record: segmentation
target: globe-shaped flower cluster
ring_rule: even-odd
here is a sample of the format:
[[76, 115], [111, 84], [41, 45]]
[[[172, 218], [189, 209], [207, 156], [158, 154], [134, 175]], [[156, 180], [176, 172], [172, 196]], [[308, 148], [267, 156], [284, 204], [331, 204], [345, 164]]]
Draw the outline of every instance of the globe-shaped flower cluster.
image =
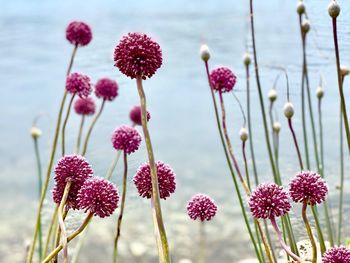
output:
[[71, 44], [79, 46], [84, 46], [90, 43], [90, 42], [92, 38], [92, 34], [90, 26], [83, 22], [77, 21], [73, 21], [67, 26], [66, 31], [66, 38]]
[[120, 150], [125, 152], [126, 154], [130, 154], [134, 152], [139, 148], [141, 141], [141, 137], [138, 131], [134, 128], [130, 127], [126, 125], [121, 125], [123, 126], [119, 127], [113, 132], [112, 137], [112, 142], [113, 146], [116, 150]]
[[116, 81], [106, 78], [101, 78], [103, 79], [99, 79], [95, 85], [95, 93], [96, 97], [101, 98], [104, 100], [113, 101], [118, 95], [118, 86]]
[[75, 101], [74, 108], [74, 109], [77, 114], [86, 116], [94, 114], [96, 109], [96, 105], [93, 99], [94, 98], [88, 97], [86, 98], [79, 98]]
[[347, 248], [343, 246], [339, 246], [341, 247], [334, 247], [327, 250], [323, 256], [322, 261], [324, 263], [350, 263], [350, 249]]
[[[132, 122], [136, 125], [142, 125], [141, 111], [141, 107], [139, 106], [134, 106], [131, 110], [129, 114], [129, 116]], [[151, 117], [150, 113], [147, 110], [147, 121], [149, 121]]]
[[196, 195], [192, 197], [189, 201], [187, 205], [187, 211], [190, 218], [194, 220], [199, 219], [202, 221], [209, 221], [215, 216], [217, 211], [217, 207], [214, 201], [209, 196], [202, 194], [196, 194]]
[[223, 93], [232, 91], [236, 83], [236, 77], [230, 69], [225, 67], [220, 67], [213, 70], [210, 75], [210, 80], [212, 84], [212, 88], [216, 91]]
[[79, 73], [72, 73], [67, 77], [66, 84], [66, 91], [72, 94], [76, 94], [80, 96], [78, 97], [88, 97], [90, 94], [92, 90], [90, 80], [90, 78], [86, 75]]

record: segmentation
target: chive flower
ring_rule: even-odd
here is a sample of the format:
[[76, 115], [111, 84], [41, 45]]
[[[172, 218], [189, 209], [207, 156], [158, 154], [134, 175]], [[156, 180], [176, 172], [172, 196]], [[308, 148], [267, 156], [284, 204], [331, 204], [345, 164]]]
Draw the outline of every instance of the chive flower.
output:
[[78, 94], [80, 98], [81, 97], [88, 97], [90, 94], [92, 89], [91, 87], [90, 78], [86, 75], [78, 73], [72, 73], [67, 77], [66, 84], [66, 91], [72, 94]]
[[214, 201], [213, 199], [212, 199], [208, 196], [204, 194], [195, 194], [189, 201], [187, 205], [187, 212], [189, 216], [192, 220], [200, 219], [202, 221], [210, 221], [216, 214], [217, 210], [217, 206]]
[[138, 131], [134, 128], [130, 127], [126, 125], [122, 125], [116, 129], [115, 130], [112, 135], [112, 142], [113, 146], [116, 150], [120, 150], [125, 152], [126, 154], [130, 154], [138, 150], [142, 139]]
[[236, 83], [236, 77], [230, 69], [225, 67], [220, 67], [213, 70], [210, 75], [210, 79], [214, 90], [223, 93], [232, 91]]
[[87, 115], [92, 115], [95, 113], [96, 107], [95, 101], [90, 97], [86, 97], [88, 98], [79, 98], [75, 101], [74, 108], [75, 112], [80, 115], [89, 116]]
[[90, 42], [92, 38], [92, 34], [90, 26], [83, 22], [77, 21], [73, 21], [67, 26], [66, 31], [66, 39], [72, 44], [78, 46], [84, 46], [90, 43]]
[[116, 81], [111, 79], [105, 78], [101, 78], [103, 79], [99, 79], [95, 85], [95, 93], [96, 97], [101, 98], [104, 100], [113, 101], [118, 95], [118, 85]]
[[343, 246], [338, 247], [336, 246], [327, 250], [323, 256], [322, 261], [324, 263], [350, 263], [350, 249], [347, 248]]
[[[136, 125], [142, 125], [141, 114], [141, 107], [139, 106], [134, 106], [130, 111], [129, 116], [132, 122]], [[147, 110], [147, 121], [149, 121], [151, 117], [150, 113]]]

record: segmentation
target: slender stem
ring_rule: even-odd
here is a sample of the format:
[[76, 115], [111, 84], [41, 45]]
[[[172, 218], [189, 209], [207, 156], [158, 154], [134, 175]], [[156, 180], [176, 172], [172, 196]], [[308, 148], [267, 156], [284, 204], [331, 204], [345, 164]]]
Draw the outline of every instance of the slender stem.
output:
[[312, 207], [312, 211], [313, 215], [315, 221], [318, 234], [318, 237], [320, 241], [321, 252], [322, 254], [325, 253], [326, 249], [325, 242], [321, 228], [318, 218], [316, 208], [314, 207]]
[[289, 256], [295, 260], [299, 262], [303, 262], [301, 258], [294, 254], [290, 249], [284, 242], [282, 238], [282, 236], [276, 221], [275, 217], [271, 217], [270, 220], [275, 231], [277, 235], [279, 241], [282, 247]]
[[112, 161], [112, 162], [107, 172], [106, 177], [107, 180], [110, 180], [112, 176], [118, 162], [120, 158], [122, 151], [117, 151], [117, 153]]
[[251, 191], [251, 187], [249, 175], [249, 172], [247, 160], [245, 149], [246, 142], [244, 142], [246, 141], [242, 142], [242, 153], [243, 155], [245, 168], [246, 178], [248, 185], [249, 190]]
[[46, 257], [48, 250], [49, 245], [52, 233], [53, 233], [53, 231], [56, 219], [57, 219], [58, 207], [60, 206], [56, 205], [50, 224], [48, 232], [46, 239], [43, 255], [45, 257]]
[[75, 153], [78, 154], [80, 149], [81, 140], [83, 129], [84, 124], [85, 120], [85, 115], [82, 115], [80, 124], [78, 133], [77, 140], [76, 144]]
[[302, 208], [302, 217], [308, 234], [312, 247], [312, 263], [316, 263], [317, 261], [317, 246], [314, 237], [312, 233], [311, 227], [308, 220], [306, 212], [307, 208], [308, 202], [307, 200], [304, 200]]
[[[76, 231], [69, 236], [68, 235], [67, 241], [68, 243], [81, 233], [85, 228], [86, 227], [93, 216], [93, 213], [89, 213], [80, 226]], [[42, 263], [48, 263], [63, 249], [63, 245], [61, 244], [55, 248], [43, 261]]]
[[127, 174], [128, 168], [127, 159], [127, 155], [125, 151], [123, 154], [124, 164], [124, 168], [123, 185], [123, 189], [121, 201], [121, 208], [117, 223], [115, 240], [114, 241], [114, 246], [113, 261], [114, 263], [118, 262], [118, 243], [120, 236], [121, 230], [121, 226], [124, 212], [126, 196], [127, 186]]
[[206, 240], [205, 227], [205, 223], [204, 221], [200, 221], [199, 228], [199, 250], [198, 259], [198, 263], [205, 263], [206, 261]]
[[322, 100], [323, 99], [319, 98], [318, 102], [318, 106], [319, 124], [319, 129], [320, 145], [321, 167], [321, 171], [323, 175], [324, 173], [324, 149], [323, 132], [322, 115]]
[[296, 137], [295, 132], [292, 125], [292, 119], [290, 118], [288, 118], [288, 123], [290, 130], [291, 131], [294, 143], [296, 149], [299, 162], [300, 168], [301, 170], [305, 169], [303, 167], [303, 163], [299, 147], [298, 142]]
[[[40, 217], [48, 187], [52, 168], [58, 140], [61, 122], [63, 110], [67, 96], [67, 92], [65, 91], [62, 99], [58, 115], [55, 132], [53, 143], [52, 147], [45, 179], [41, 196], [39, 203], [38, 208], [36, 219], [36, 224], [31, 245], [29, 250], [27, 259], [27, 263], [32, 263], [38, 231], [40, 223]], [[72, 68], [75, 56], [78, 46], [75, 46], [72, 53], [69, 65], [67, 71], [67, 76], [69, 75]]]
[[84, 144], [82, 152], [82, 156], [84, 156], [86, 153], [90, 136], [91, 136], [92, 131], [97, 121], [101, 115], [105, 104], [106, 100], [103, 100], [99, 110], [92, 121], [85, 138]]
[[153, 212], [154, 218], [155, 227], [157, 228], [162, 246], [158, 247], [159, 253], [159, 262], [164, 263], [164, 262], [169, 263], [170, 261], [170, 257], [167, 238], [162, 216], [161, 206], [160, 202], [158, 180], [157, 171], [156, 167], [150, 135], [148, 130], [147, 121], [147, 112], [146, 97], [143, 89], [141, 76], [137, 76], [136, 79], [138, 92], [139, 94], [141, 107], [142, 125], [148, 156], [151, 173], [152, 189], [152, 194], [151, 198], [153, 202], [154, 206]]
[[75, 95], [76, 94], [73, 94], [69, 102], [65, 118], [64, 119], [64, 120], [61, 133], [62, 139], [62, 156], [66, 155], [65, 154], [65, 132], [69, 117], [70, 113], [70, 112]]
[[342, 235], [341, 231], [342, 231], [343, 218], [343, 214], [344, 194], [344, 158], [343, 153], [344, 155], [343, 136], [344, 138], [343, 132], [343, 128], [342, 113], [340, 109], [340, 124], [339, 128], [340, 132], [340, 154], [339, 159], [340, 157], [340, 187], [339, 206], [338, 225], [338, 234], [337, 241], [338, 247], [341, 243]]

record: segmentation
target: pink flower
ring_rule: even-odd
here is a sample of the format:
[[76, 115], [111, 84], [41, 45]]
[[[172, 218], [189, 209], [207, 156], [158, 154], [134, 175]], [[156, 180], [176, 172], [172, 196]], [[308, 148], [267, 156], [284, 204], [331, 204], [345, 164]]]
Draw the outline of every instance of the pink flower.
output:
[[[141, 107], [139, 106], [134, 106], [131, 110], [129, 116], [132, 122], [137, 125], [142, 125], [141, 116]], [[150, 113], [147, 110], [147, 121], [149, 121], [151, 117]]]
[[215, 216], [217, 211], [217, 207], [214, 201], [209, 196], [202, 194], [196, 194], [196, 195], [192, 197], [190, 201], [188, 202], [187, 209], [188, 214], [191, 219], [196, 220], [198, 217], [201, 221], [205, 221], [205, 220], [209, 221]]
[[85, 75], [78, 73], [72, 73], [67, 77], [66, 84], [66, 88], [67, 92], [74, 94], [78, 94], [80, 98], [81, 97], [88, 97], [90, 94], [92, 89], [91, 87], [90, 78], [86, 75]]
[[116, 150], [120, 150], [126, 152], [124, 153], [130, 154], [136, 151], [139, 147], [142, 139], [138, 131], [134, 128], [130, 127], [126, 125], [123, 125], [115, 130], [113, 133], [112, 138], [112, 142], [113, 146]]
[[107, 180], [99, 177], [93, 177], [85, 182], [79, 191], [78, 196], [78, 205], [80, 209], [85, 209], [86, 212], [89, 212], [102, 218], [112, 215], [118, 206], [119, 198], [119, 194], [117, 188], [114, 184]]
[[210, 75], [210, 79], [214, 90], [220, 92], [225, 93], [223, 92], [228, 92], [232, 91], [236, 83], [236, 77], [230, 69], [225, 67], [220, 67], [213, 70]]
[[87, 115], [92, 115], [95, 113], [96, 107], [94, 100], [90, 97], [86, 97], [88, 98], [79, 98], [75, 101], [74, 108], [76, 113], [80, 115], [84, 115], [89, 116]]
[[[174, 172], [170, 167], [170, 166], [161, 161], [157, 161], [156, 164], [158, 180], [160, 198], [165, 199], [175, 192], [176, 187], [175, 176], [176, 176]], [[141, 197], [151, 198], [152, 192], [152, 187], [150, 167], [149, 163], [145, 163], [139, 167], [136, 174], [133, 179], [135, 185]]]
[[66, 38], [71, 44], [79, 46], [84, 46], [90, 43], [90, 42], [92, 38], [92, 34], [90, 26], [83, 22], [75, 21], [74, 21], [70, 23], [66, 29]]
[[260, 184], [252, 193], [249, 200], [249, 204], [252, 215], [256, 218], [270, 219], [270, 218], [282, 216], [288, 213], [291, 209], [291, 205], [289, 201], [287, 192], [282, 187], [277, 185], [273, 183], [266, 183], [264, 184]]
[[128, 35], [124, 36], [116, 47], [114, 52], [114, 56], [115, 66], [118, 67], [121, 72], [132, 79], [140, 76], [144, 79], [149, 78], [153, 75], [162, 64], [162, 52], [159, 44], [155, 42], [149, 37], [145, 34], [137, 33], [128, 33]]
[[347, 248], [343, 246], [339, 246], [341, 247], [333, 247], [327, 250], [323, 256], [322, 261], [324, 263], [350, 263], [350, 249]]
[[67, 200], [67, 207], [75, 209], [77, 208], [77, 198], [78, 192], [86, 180], [93, 176], [93, 171], [90, 165], [83, 156], [76, 155], [66, 155], [59, 160], [55, 168], [55, 175], [54, 179], [55, 181], [55, 185], [53, 191], [53, 199], [55, 203], [59, 204], [61, 201], [67, 181], [72, 181], [71, 185]]
[[107, 78], [103, 78], [99, 80], [98, 81], [95, 86], [95, 93], [98, 98], [101, 98], [105, 100], [112, 101], [118, 96], [118, 86], [116, 81]]
[[326, 182], [322, 179], [320, 175], [314, 172], [308, 171], [302, 171], [295, 176], [291, 181], [289, 187], [289, 193], [291, 197], [294, 202], [302, 202], [306, 199], [310, 205], [314, 205], [319, 204], [325, 201], [328, 189]]

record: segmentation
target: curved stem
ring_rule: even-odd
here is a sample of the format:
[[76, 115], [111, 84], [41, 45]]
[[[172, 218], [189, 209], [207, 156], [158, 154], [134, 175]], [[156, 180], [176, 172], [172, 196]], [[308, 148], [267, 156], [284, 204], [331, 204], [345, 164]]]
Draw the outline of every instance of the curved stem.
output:
[[52, 217], [49, 228], [48, 233], [46, 239], [43, 255], [43, 257], [46, 257], [48, 250], [49, 245], [52, 233], [53, 233], [53, 231], [56, 219], [57, 219], [58, 207], [60, 206], [56, 205], [56, 207], [52, 216]]
[[301, 155], [297, 140], [294, 129], [293, 128], [292, 123], [292, 119], [290, 118], [288, 118], [288, 123], [290, 130], [291, 131], [294, 143], [296, 149], [299, 162], [300, 168], [302, 170], [304, 169], [303, 166], [302, 158]]
[[75, 152], [77, 154], [79, 153], [81, 141], [82, 133], [85, 120], [85, 115], [82, 115], [80, 124], [78, 134], [76, 145]]
[[117, 151], [117, 153], [112, 161], [112, 162], [107, 172], [106, 177], [107, 180], [110, 180], [112, 176], [118, 162], [120, 158], [122, 151]]
[[294, 254], [290, 249], [284, 242], [282, 238], [282, 236], [276, 221], [275, 218], [276, 217], [271, 217], [270, 220], [275, 231], [277, 235], [278, 240], [280, 243], [282, 247], [289, 256], [298, 262], [303, 262], [301, 258]]
[[248, 185], [249, 190], [251, 191], [251, 186], [249, 177], [249, 173], [247, 159], [245, 149], [246, 142], [244, 142], [246, 141], [242, 142], [242, 153], [243, 155], [245, 168], [246, 178]]
[[318, 234], [318, 237], [320, 241], [321, 253], [324, 254], [326, 250], [325, 242], [321, 228], [318, 218], [316, 208], [314, 207], [312, 207], [312, 211], [313, 215], [315, 221]]
[[70, 113], [70, 112], [74, 98], [76, 94], [73, 94], [69, 102], [65, 118], [64, 119], [64, 120], [61, 133], [62, 139], [62, 156], [66, 155], [65, 154], [65, 131], [68, 121]]
[[127, 174], [128, 168], [127, 159], [127, 155], [124, 151], [123, 155], [124, 157], [124, 166], [123, 185], [123, 189], [121, 201], [121, 208], [117, 223], [115, 240], [114, 241], [114, 246], [113, 261], [114, 263], [118, 262], [118, 243], [120, 236], [121, 230], [121, 226], [124, 212], [126, 196], [127, 186]]
[[140, 100], [141, 107], [142, 125], [144, 137], [147, 149], [148, 156], [151, 173], [152, 189], [152, 194], [151, 198], [153, 202], [154, 206], [153, 213], [154, 219], [154, 223], [159, 235], [161, 243], [161, 247], [158, 247], [159, 253], [159, 262], [164, 263], [164, 262], [169, 263], [170, 261], [170, 257], [167, 238], [162, 216], [161, 206], [160, 202], [158, 180], [157, 171], [156, 167], [150, 135], [148, 130], [147, 121], [147, 112], [146, 97], [143, 89], [141, 76], [136, 76], [137, 87], [138, 91]]
[[82, 156], [84, 156], [86, 153], [90, 136], [91, 136], [92, 131], [97, 121], [101, 115], [106, 101], [104, 100], [103, 100], [99, 110], [92, 121], [85, 138], [84, 144], [82, 152]]
[[317, 246], [314, 237], [312, 233], [311, 227], [308, 220], [306, 212], [308, 203], [307, 204], [307, 200], [304, 200], [302, 208], [302, 216], [305, 226], [307, 230], [308, 235], [312, 246], [312, 263], [316, 263], [317, 261]]

